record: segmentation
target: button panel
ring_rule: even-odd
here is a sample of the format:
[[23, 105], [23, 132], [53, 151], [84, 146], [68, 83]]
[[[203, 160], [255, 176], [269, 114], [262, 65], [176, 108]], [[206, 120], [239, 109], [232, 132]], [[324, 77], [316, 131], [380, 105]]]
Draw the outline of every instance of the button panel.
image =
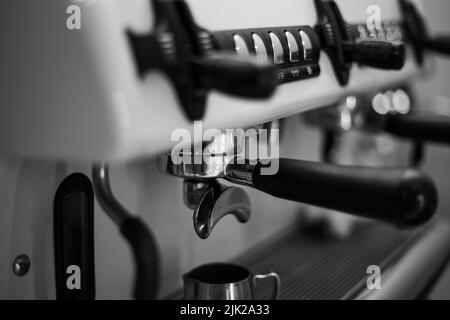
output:
[[271, 62], [277, 66], [279, 83], [295, 81], [316, 77], [320, 74], [319, 60], [320, 54], [320, 44], [316, 33], [313, 28], [306, 26], [291, 27], [261, 28], [252, 29], [221, 31], [214, 32], [213, 37], [217, 51], [232, 51], [241, 56], [256, 56], [258, 59]]

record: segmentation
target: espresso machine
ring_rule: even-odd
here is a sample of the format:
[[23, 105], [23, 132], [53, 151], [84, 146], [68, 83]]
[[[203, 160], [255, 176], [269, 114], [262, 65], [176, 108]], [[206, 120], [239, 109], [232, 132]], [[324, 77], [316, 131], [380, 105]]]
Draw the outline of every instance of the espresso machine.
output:
[[[450, 227], [439, 199], [446, 196], [422, 166], [427, 144], [447, 145], [450, 141], [450, 117], [434, 112], [432, 106], [422, 105], [415, 91], [416, 81], [434, 75], [435, 55], [449, 55], [449, 37], [428, 31], [422, 0], [277, 0], [214, 0], [18, 0], [2, 2], [2, 62], [0, 106], [0, 204], [0, 299], [47, 299], [70, 300], [119, 299], [426, 299], [446, 267], [450, 254]], [[378, 286], [369, 285], [373, 269], [378, 273]]]

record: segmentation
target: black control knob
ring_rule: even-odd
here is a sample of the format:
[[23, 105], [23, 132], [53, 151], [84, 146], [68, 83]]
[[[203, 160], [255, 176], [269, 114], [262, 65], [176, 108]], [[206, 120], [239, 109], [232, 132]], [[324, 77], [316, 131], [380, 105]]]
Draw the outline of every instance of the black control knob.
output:
[[372, 40], [362, 40], [353, 43], [351, 42], [344, 42], [343, 45], [344, 51], [347, 59], [360, 64], [380, 69], [395, 70], [399, 70], [403, 68], [406, 58], [406, 51], [404, 43], [393, 43], [388, 41]]
[[276, 68], [271, 64], [265, 63], [253, 58], [245, 58], [230, 54], [214, 54], [203, 58], [194, 60], [193, 62], [197, 75], [205, 88], [213, 89], [236, 96], [251, 98], [269, 98], [275, 91], [277, 85]]
[[431, 50], [435, 51], [435, 52], [447, 55], [450, 55], [450, 36], [448, 36], [442, 35], [444, 36], [436, 36], [428, 38], [423, 41], [424, 46]]
[[410, 0], [400, 0], [400, 6], [403, 12], [404, 28], [407, 34], [409, 41], [412, 43], [418, 62], [422, 64], [424, 57], [424, 51], [429, 50], [446, 55], [450, 55], [450, 35], [430, 36], [425, 22], [420, 13], [415, 6]]
[[356, 215], [392, 223], [398, 226], [405, 227], [417, 226], [429, 220], [433, 215], [437, 207], [437, 190], [432, 180], [425, 174], [415, 169], [381, 168], [353, 167], [286, 159], [280, 159], [278, 173], [274, 175], [263, 175], [260, 170], [265, 166], [260, 163], [256, 165], [252, 175], [253, 184], [257, 189], [277, 197], [349, 213]]

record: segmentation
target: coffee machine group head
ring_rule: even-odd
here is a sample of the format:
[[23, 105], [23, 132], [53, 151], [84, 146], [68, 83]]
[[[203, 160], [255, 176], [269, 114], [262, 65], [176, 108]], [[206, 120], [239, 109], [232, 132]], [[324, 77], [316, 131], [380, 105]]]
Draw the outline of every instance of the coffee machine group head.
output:
[[[437, 207], [437, 190], [432, 180], [421, 171], [411, 168], [373, 168], [357, 166], [342, 166], [325, 163], [317, 163], [293, 159], [273, 158], [269, 159], [249, 158], [245, 148], [245, 142], [235, 137], [224, 138], [221, 136], [210, 143], [204, 143], [195, 153], [193, 147], [161, 155], [158, 161], [160, 170], [170, 175], [184, 179], [184, 200], [187, 206], [194, 210], [194, 229], [201, 238], [207, 238], [218, 221], [227, 214], [233, 214], [241, 222], [246, 222], [250, 217], [250, 200], [246, 192], [239, 185], [254, 188], [274, 197], [321, 207], [395, 224], [400, 227], [413, 227], [424, 223], [431, 219]], [[218, 148], [217, 142], [222, 144]]]

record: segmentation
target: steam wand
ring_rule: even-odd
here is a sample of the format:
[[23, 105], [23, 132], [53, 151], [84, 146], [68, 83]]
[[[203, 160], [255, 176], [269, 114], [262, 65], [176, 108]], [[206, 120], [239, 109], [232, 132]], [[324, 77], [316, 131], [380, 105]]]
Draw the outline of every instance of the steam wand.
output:
[[159, 250], [154, 236], [152, 232], [145, 223], [140, 218], [133, 215], [124, 207], [114, 195], [110, 185], [109, 172], [109, 166], [106, 162], [93, 165], [92, 175], [95, 192], [98, 202], [105, 212], [116, 224], [119, 228], [121, 233], [129, 244], [133, 252], [135, 264], [134, 299], [141, 300], [155, 299], [157, 296], [159, 272]]

